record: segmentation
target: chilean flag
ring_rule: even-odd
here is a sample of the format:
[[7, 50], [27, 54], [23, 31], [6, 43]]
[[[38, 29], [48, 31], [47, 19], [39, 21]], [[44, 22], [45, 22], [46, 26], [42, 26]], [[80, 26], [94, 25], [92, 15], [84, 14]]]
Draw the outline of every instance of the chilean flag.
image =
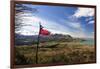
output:
[[50, 35], [50, 32], [48, 30], [44, 29], [42, 25], [40, 25], [40, 35]]

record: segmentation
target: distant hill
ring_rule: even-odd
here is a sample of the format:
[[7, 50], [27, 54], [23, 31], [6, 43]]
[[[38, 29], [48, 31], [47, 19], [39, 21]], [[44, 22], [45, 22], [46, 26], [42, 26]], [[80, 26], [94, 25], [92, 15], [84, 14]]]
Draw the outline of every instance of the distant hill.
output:
[[[15, 45], [30, 45], [34, 43], [37, 43], [37, 39], [38, 35], [34, 35], [28, 36], [30, 35], [26, 36], [28, 35], [15, 34]], [[42, 36], [41, 34], [40, 39], [41, 42], [54, 41], [72, 41], [73, 39], [74, 38], [70, 35], [66, 35], [58, 34], [53, 34], [46, 36]]]

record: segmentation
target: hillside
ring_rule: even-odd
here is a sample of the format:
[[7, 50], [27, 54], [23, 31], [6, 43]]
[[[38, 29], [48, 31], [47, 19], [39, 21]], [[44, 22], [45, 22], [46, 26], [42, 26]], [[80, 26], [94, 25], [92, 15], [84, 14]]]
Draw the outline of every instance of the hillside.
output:
[[[15, 45], [27, 45], [36, 44], [37, 43], [37, 39], [38, 35], [27, 36], [25, 35], [15, 34]], [[73, 37], [69, 35], [55, 34], [51, 34], [53, 35], [43, 36], [41, 34], [40, 39], [41, 42], [56, 41], [73, 41]]]

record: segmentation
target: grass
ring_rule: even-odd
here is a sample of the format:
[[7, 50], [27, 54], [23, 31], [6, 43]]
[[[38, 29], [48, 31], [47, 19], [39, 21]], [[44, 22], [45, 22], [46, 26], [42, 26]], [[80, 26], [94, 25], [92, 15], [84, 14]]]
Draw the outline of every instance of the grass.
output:
[[[43, 44], [41, 43], [39, 47], [38, 58], [38, 63], [41, 64], [57, 63], [71, 64], [84, 63], [91, 62], [95, 62], [95, 51], [94, 46], [88, 46], [80, 44], [76, 42], [48, 42], [44, 43]], [[15, 61], [17, 65], [33, 64], [37, 63], [36, 62], [36, 57], [35, 59], [36, 51], [36, 45], [29, 46], [25, 45], [27, 46], [15, 46], [16, 55], [16, 59]]]

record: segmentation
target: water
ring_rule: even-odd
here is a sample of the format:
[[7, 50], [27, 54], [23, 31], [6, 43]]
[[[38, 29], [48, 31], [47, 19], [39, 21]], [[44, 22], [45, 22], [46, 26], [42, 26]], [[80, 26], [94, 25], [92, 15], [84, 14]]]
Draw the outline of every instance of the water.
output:
[[85, 41], [81, 41], [80, 43], [86, 45], [92, 45], [93, 47], [94, 43], [94, 39], [85, 39]]

